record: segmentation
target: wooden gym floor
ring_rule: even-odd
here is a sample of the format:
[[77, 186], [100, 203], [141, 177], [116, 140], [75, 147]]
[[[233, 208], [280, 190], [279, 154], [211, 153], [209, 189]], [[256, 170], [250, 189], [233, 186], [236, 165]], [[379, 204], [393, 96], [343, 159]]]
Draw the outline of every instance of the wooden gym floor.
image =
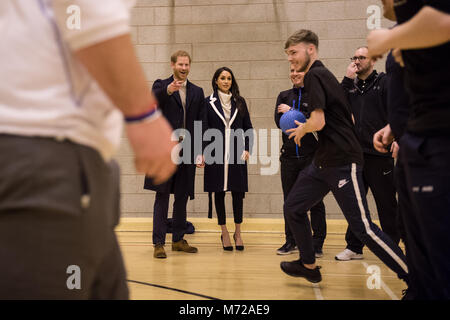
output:
[[[328, 233], [324, 248], [324, 257], [316, 260], [320, 264], [323, 280], [318, 284], [313, 284], [301, 278], [293, 278], [283, 273], [279, 266], [281, 261], [289, 261], [298, 259], [298, 254], [283, 256], [276, 255], [276, 251], [284, 242], [283, 219], [246, 219], [242, 225], [242, 236], [245, 247], [244, 252], [223, 252], [220, 241], [220, 232], [215, 219], [187, 218], [195, 225], [196, 233], [184, 237], [192, 245], [198, 247], [199, 252], [195, 254], [171, 251], [171, 233], [166, 236], [166, 247], [167, 259], [153, 259], [152, 231], [151, 218], [123, 218], [116, 230], [126, 265], [131, 299], [160, 300], [207, 300], [211, 299], [232, 300], [392, 300], [401, 299], [401, 294], [406, 285], [375, 256], [365, 247], [364, 252], [364, 259], [344, 262], [334, 260], [334, 256], [345, 248], [344, 236], [347, 223], [343, 220], [328, 220]], [[367, 271], [369, 266], [379, 266], [381, 282], [376, 283]], [[231, 223], [228, 228], [231, 234], [234, 227]]]

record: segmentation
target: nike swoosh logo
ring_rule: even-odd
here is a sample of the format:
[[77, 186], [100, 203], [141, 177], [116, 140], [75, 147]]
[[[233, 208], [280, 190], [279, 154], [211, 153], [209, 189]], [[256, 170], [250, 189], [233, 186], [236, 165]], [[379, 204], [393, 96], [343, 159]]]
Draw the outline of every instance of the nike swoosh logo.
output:
[[383, 171], [383, 175], [387, 175], [393, 171], [391, 169], [390, 171], [384, 172]]
[[338, 188], [341, 188], [349, 182], [349, 180], [340, 180], [338, 186]]

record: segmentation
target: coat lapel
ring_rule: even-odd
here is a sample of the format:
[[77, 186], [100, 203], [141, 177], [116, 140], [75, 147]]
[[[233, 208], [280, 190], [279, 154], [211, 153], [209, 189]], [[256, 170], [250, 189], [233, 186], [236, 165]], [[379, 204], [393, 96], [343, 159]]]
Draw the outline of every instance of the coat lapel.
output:
[[220, 99], [217, 92], [214, 92], [215, 103], [214, 101], [214, 103], [217, 109], [220, 113], [222, 116], [224, 120], [225, 118], [225, 117], [223, 109], [221, 104]]
[[181, 108], [182, 108], [182, 104], [180, 95], [178, 91], [176, 91], [173, 95], [176, 101]]
[[192, 84], [187, 80], [186, 89], [186, 113], [192, 103], [192, 101], [194, 97]]
[[235, 97], [232, 97], [231, 102], [232, 102], [230, 118], [230, 122], [229, 124], [231, 128], [231, 126], [234, 121], [234, 120], [236, 117], [238, 111], [236, 106], [236, 102], [234, 98]]
[[220, 101], [216, 92], [214, 92], [209, 98], [209, 103], [212, 108], [216, 114], [222, 121], [225, 127], [226, 127], [226, 122], [222, 108]]
[[[177, 91], [172, 94], [172, 96], [173, 96], [175, 100], [182, 109], [182, 104], [180, 95], [178, 91]], [[168, 85], [174, 81], [174, 79], [173, 75], [169, 78], [169, 82]]]

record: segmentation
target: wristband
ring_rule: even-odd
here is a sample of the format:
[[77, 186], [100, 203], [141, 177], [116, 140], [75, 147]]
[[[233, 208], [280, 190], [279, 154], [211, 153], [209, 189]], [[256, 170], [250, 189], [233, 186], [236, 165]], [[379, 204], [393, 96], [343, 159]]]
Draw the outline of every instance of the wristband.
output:
[[161, 114], [161, 112], [156, 108], [153, 109], [143, 114], [136, 116], [125, 116], [125, 122], [128, 124], [134, 124], [138, 123], [151, 121], [156, 118], [158, 118]]

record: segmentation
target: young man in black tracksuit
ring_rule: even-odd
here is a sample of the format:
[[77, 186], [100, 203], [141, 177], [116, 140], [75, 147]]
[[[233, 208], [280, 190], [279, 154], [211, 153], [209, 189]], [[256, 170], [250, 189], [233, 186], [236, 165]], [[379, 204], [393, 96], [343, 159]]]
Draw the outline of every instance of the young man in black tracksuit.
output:
[[302, 105], [308, 109], [309, 117], [305, 124], [297, 122], [298, 128], [288, 130], [296, 143], [301, 145], [301, 140], [306, 133], [318, 131], [319, 145], [312, 162], [306, 169], [301, 171], [284, 205], [285, 213], [300, 252], [301, 259], [289, 262], [282, 262], [280, 267], [288, 275], [305, 278], [311, 282], [318, 282], [322, 279], [319, 267], [316, 265], [309, 220], [306, 212], [331, 190], [351, 229], [360, 240], [392, 270], [397, 273], [398, 277], [407, 281], [408, 271], [403, 252], [393, 241], [372, 222], [366, 199], [362, 173], [363, 155], [355, 131], [349, 104], [342, 87], [330, 71], [317, 59], [318, 36], [309, 30], [299, 30], [287, 39], [285, 46], [288, 60], [306, 74], [304, 82], [307, 96]]
[[[348, 69], [346, 75], [341, 83], [347, 94], [355, 121], [356, 132], [362, 147], [364, 156], [363, 177], [366, 193], [370, 187], [374, 197], [382, 229], [395, 243], [399, 243], [400, 238], [397, 226], [397, 209], [396, 190], [394, 184], [394, 160], [391, 153], [381, 153], [373, 148], [373, 135], [387, 124], [387, 93], [386, 78], [384, 73], [377, 73], [374, 69], [374, 60], [369, 58], [367, 47], [361, 47], [356, 50]], [[347, 248], [335, 256], [335, 260], [346, 261], [363, 258], [363, 243], [347, 228], [346, 236]]]
[[[283, 144], [280, 157], [281, 167], [281, 176], [284, 199], [285, 201], [300, 171], [307, 167], [311, 162], [318, 145], [317, 137], [311, 133], [304, 136], [303, 142], [301, 147], [297, 146], [293, 140], [288, 138], [288, 134], [282, 133]], [[299, 72], [292, 64], [290, 67], [290, 78], [294, 88], [280, 92], [277, 99], [274, 118], [278, 128], [280, 128], [280, 120], [283, 114], [292, 108], [303, 112], [307, 111], [301, 108], [301, 100], [303, 96], [303, 84], [304, 72]], [[323, 256], [322, 248], [326, 235], [326, 215], [324, 202], [321, 201], [311, 208], [311, 224], [313, 232], [314, 250], [317, 259]], [[292, 254], [296, 249], [295, 240], [290, 229], [285, 216], [285, 234], [286, 240], [284, 245], [276, 251], [278, 255]]]

